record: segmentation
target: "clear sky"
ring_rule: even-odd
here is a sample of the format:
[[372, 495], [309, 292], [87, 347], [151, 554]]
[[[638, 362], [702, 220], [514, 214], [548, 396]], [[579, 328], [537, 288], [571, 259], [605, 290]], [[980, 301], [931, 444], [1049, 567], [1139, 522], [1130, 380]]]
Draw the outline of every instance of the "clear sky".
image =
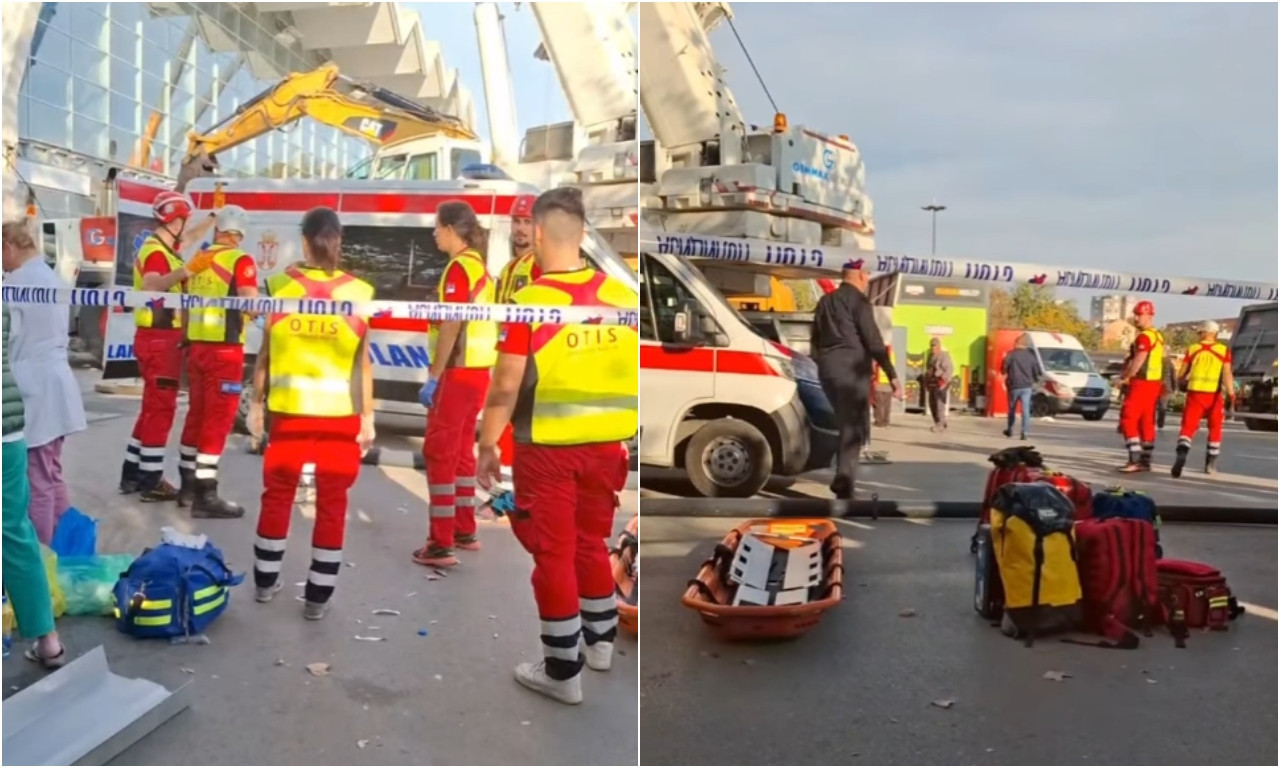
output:
[[[526, 2], [517, 11], [515, 2], [498, 3], [504, 19], [508, 57], [515, 94], [517, 118], [521, 134], [529, 127], [573, 119], [561, 90], [554, 70], [550, 63], [535, 59], [532, 55], [542, 41], [534, 15]], [[474, 2], [417, 2], [404, 5], [418, 12], [426, 38], [440, 43], [445, 64], [458, 70], [461, 80], [470, 91], [476, 104], [478, 132], [488, 139], [488, 122], [485, 107], [482, 73], [474, 17]]]
[[[878, 248], [926, 255], [929, 248], [929, 215], [919, 208], [935, 199], [949, 208], [938, 216], [939, 254], [1116, 269], [1129, 272], [1277, 281], [1277, 7], [1273, 4], [870, 4], [734, 3], [735, 23], [771, 91], [793, 124], [851, 136], [865, 157], [877, 216]], [[726, 25], [710, 36], [747, 121], [769, 125], [773, 111]], [[1156, 301], [1160, 322], [1238, 314], [1239, 301], [1170, 297]]]

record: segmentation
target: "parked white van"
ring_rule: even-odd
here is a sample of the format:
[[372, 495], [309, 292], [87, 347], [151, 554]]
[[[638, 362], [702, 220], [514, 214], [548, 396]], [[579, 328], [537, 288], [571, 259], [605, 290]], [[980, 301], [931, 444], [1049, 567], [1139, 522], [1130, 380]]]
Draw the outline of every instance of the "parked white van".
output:
[[1032, 415], [1039, 417], [1068, 413], [1081, 415], [1086, 420], [1094, 421], [1102, 419], [1110, 407], [1110, 385], [1099, 374], [1081, 343], [1072, 335], [1041, 331], [1026, 331], [1025, 336], [1040, 362], [1045, 375], [1033, 390]]

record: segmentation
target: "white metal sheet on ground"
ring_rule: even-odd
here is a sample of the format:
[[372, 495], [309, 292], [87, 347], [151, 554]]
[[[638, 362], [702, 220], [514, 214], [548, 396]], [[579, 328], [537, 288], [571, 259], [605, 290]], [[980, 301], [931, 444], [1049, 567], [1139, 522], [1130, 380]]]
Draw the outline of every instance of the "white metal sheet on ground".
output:
[[3, 702], [3, 756], [5, 765], [103, 765], [189, 705], [191, 682], [172, 692], [157, 684], [146, 680], [125, 678], [110, 672], [103, 646], [99, 646]]

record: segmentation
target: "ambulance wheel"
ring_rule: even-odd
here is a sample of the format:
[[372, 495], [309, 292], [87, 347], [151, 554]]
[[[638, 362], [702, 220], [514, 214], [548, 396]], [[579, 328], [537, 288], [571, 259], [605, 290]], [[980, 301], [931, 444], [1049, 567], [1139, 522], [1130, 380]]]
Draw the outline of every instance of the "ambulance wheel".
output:
[[1089, 421], [1098, 421], [1102, 419], [1105, 415], [1106, 411], [1101, 411], [1099, 412], [1091, 412], [1082, 414], [1084, 420]]
[[1034, 395], [1032, 402], [1032, 416], [1036, 418], [1042, 418], [1054, 415], [1053, 410], [1047, 398], [1043, 395]]
[[707, 423], [691, 436], [687, 444], [684, 465], [690, 480], [700, 494], [705, 497], [747, 498], [753, 496], [763, 488], [770, 476], [773, 463], [772, 451], [766, 438], [755, 426], [741, 419], [722, 418]]

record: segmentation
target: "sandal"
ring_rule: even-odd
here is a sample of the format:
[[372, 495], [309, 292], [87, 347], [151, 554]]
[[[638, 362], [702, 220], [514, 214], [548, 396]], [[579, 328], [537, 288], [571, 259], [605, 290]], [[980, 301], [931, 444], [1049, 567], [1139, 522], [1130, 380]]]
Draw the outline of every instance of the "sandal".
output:
[[39, 664], [47, 670], [55, 670], [64, 666], [68, 660], [68, 655], [66, 649], [65, 644], [60, 644], [60, 650], [54, 657], [44, 657], [39, 654], [39, 643], [35, 642], [24, 653], [25, 659]]

